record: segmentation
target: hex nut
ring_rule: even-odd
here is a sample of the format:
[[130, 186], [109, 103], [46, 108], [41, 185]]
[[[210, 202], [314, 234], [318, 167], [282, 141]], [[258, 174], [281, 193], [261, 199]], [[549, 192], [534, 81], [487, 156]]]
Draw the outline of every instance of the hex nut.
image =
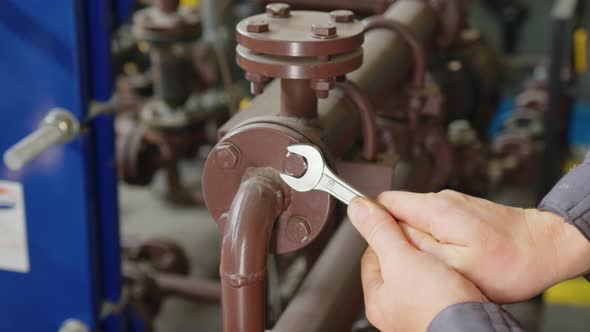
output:
[[295, 216], [297, 217], [293, 217], [288, 221], [286, 230], [288, 239], [295, 243], [300, 244], [304, 243], [308, 241], [311, 234], [311, 227], [305, 218], [300, 216]]
[[335, 10], [331, 12], [330, 11], [330, 16], [333, 21], [340, 23], [348, 23], [353, 22], [355, 17], [354, 12], [353, 12], [349, 10]]
[[229, 143], [220, 143], [215, 149], [215, 161], [218, 166], [223, 169], [231, 169], [235, 168], [239, 160], [239, 150], [233, 144]]
[[269, 17], [278, 18], [286, 18], [290, 16], [290, 14], [291, 8], [289, 4], [283, 3], [271, 3], [266, 6], [266, 12]]
[[307, 170], [307, 164], [304, 158], [300, 155], [288, 152], [283, 160], [283, 172], [291, 176], [298, 177], [302, 176]]
[[322, 23], [318, 24], [313, 24], [311, 28], [312, 33], [313, 37], [321, 39], [328, 39], [336, 37], [337, 33], [337, 29], [335, 24], [333, 23]]
[[310, 83], [310, 88], [314, 90], [316, 93], [317, 98], [321, 98], [322, 99], [327, 98], [331, 89], [335, 87], [335, 81], [332, 77], [332, 79], [319, 79], [311, 80]]
[[264, 92], [264, 83], [267, 79], [268, 78], [263, 75], [257, 74], [256, 73], [246, 72], [246, 80], [250, 81], [250, 90], [253, 95], [258, 95]]
[[247, 32], [256, 33], [261, 33], [268, 32], [269, 30], [269, 25], [267, 20], [263, 19], [252, 19], [248, 21], [247, 22], [246, 28]]

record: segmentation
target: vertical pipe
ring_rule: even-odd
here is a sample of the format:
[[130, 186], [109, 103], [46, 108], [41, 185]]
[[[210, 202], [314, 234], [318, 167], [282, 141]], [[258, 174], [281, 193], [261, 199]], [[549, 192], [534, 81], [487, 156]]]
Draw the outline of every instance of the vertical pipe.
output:
[[267, 257], [272, 230], [275, 221], [283, 210], [283, 185], [275, 170], [256, 169], [251, 176], [247, 176], [240, 186], [231, 206], [227, 219], [220, 221], [221, 235], [221, 257], [220, 274], [222, 281], [222, 297], [223, 331], [228, 332], [261, 332], [265, 330], [266, 267]]
[[150, 58], [154, 80], [154, 93], [157, 98], [162, 100], [172, 107], [183, 105], [193, 92], [193, 67], [190, 44], [182, 43], [175, 43], [168, 45], [151, 45]]
[[307, 118], [316, 118], [318, 114], [317, 109], [317, 98], [314, 91], [310, 87], [310, 80], [294, 79], [281, 79], [281, 115], [287, 116]]
[[361, 258], [367, 246], [366, 242], [346, 219], [339, 228], [304, 281], [298, 292], [273, 328], [272, 332], [327, 332], [350, 331], [353, 323], [357, 318], [363, 304], [360, 274], [360, 266]]

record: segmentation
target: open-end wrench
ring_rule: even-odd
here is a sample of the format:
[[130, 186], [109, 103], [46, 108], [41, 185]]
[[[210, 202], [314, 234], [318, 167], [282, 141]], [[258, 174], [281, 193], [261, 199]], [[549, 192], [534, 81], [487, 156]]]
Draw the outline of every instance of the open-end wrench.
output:
[[281, 173], [280, 176], [284, 182], [296, 191], [303, 192], [314, 190], [320, 190], [328, 193], [348, 205], [356, 197], [367, 197], [353, 188], [337, 176], [329, 169], [321, 152], [317, 147], [307, 144], [294, 144], [287, 147], [288, 152], [299, 155], [305, 159], [307, 164], [307, 168], [304, 174], [299, 177], [295, 177], [288, 174]]

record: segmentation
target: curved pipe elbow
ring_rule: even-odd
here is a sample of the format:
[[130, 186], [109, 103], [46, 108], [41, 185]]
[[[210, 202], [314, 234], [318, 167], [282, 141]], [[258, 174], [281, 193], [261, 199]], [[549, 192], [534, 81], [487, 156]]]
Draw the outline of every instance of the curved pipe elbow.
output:
[[275, 222], [284, 209], [284, 185], [280, 179], [276, 170], [270, 169], [253, 169], [250, 176], [246, 175], [235, 196], [228, 215], [224, 222], [220, 223], [221, 233], [221, 255], [220, 274], [222, 281], [222, 293], [223, 321], [224, 331], [255, 332], [265, 331], [265, 309], [266, 291], [265, 282], [267, 275], [267, 269], [266, 264], [273, 227]]

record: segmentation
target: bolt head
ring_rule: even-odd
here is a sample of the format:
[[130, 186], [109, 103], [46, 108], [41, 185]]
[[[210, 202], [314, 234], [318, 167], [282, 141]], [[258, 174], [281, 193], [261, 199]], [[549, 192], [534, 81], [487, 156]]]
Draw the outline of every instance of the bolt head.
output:
[[264, 91], [264, 84], [259, 82], [255, 82], [254, 81], [250, 82], [250, 91], [252, 95], [259, 95], [263, 93]]
[[308, 241], [311, 234], [311, 227], [305, 218], [297, 216], [298, 217], [293, 217], [288, 221], [287, 226], [287, 238], [295, 243], [300, 244], [304, 243]]
[[271, 3], [266, 6], [266, 12], [268, 16], [276, 18], [286, 18], [290, 16], [290, 14], [291, 8], [289, 4], [283, 3]]
[[328, 97], [329, 96], [329, 92], [335, 85], [335, 80], [333, 79], [320, 79], [318, 80], [312, 80], [310, 83], [310, 88], [314, 90], [316, 93], [317, 98], [319, 98], [323, 99]]
[[307, 164], [305, 160], [302, 156], [293, 153], [287, 152], [284, 159], [282, 164], [284, 173], [295, 177], [300, 177], [304, 175], [307, 170]]
[[337, 31], [336, 25], [333, 23], [322, 23], [320, 24], [313, 24], [311, 28], [312, 33], [315, 38], [323, 39], [327, 39], [336, 37]]
[[250, 90], [253, 95], [258, 95], [263, 93], [264, 89], [264, 82], [268, 79], [264, 76], [259, 74], [247, 72], [246, 75], [246, 79], [251, 82], [250, 83]]
[[353, 22], [355, 17], [353, 12], [349, 10], [337, 10], [330, 12], [330, 16], [333, 21], [340, 23], [348, 23]]
[[218, 166], [223, 169], [231, 169], [235, 168], [238, 163], [239, 159], [239, 150], [233, 145], [229, 143], [220, 143], [215, 149], [215, 161]]
[[247, 24], [246, 28], [247, 32], [256, 33], [261, 33], [268, 32], [269, 30], [269, 25], [267, 20], [263, 19], [252, 19], [248, 21], [247, 20]]

